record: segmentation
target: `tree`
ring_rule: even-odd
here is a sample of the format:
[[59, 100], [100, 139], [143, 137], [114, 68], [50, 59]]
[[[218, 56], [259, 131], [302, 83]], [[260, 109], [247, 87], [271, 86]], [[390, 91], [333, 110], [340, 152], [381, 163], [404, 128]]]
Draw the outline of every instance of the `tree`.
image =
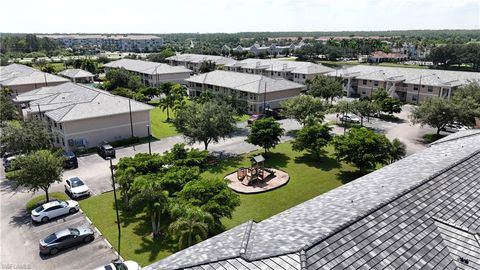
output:
[[371, 116], [380, 111], [380, 106], [377, 104], [369, 100], [361, 100], [357, 101], [352, 102], [352, 111], [360, 117], [361, 122], [360, 123], [362, 127], [363, 125], [363, 121], [364, 117], [368, 117]]
[[439, 97], [433, 97], [421, 103], [420, 106], [414, 107], [411, 113], [410, 118], [414, 124], [418, 123], [423, 126], [424, 125], [428, 125], [437, 129], [436, 134], [438, 138], [440, 132], [446, 125], [451, 124], [455, 121], [457, 117], [456, 106], [451, 100], [447, 100], [443, 98]]
[[144, 176], [139, 176], [134, 182], [132, 187], [135, 192], [130, 201], [131, 206], [134, 210], [138, 211], [145, 210], [148, 217], [150, 217], [152, 229], [153, 237], [160, 235], [161, 231], [161, 219], [162, 215], [168, 207], [168, 192], [164, 191], [161, 187], [158, 181], [156, 181]]
[[236, 128], [236, 123], [234, 117], [233, 109], [229, 106], [210, 101], [203, 104], [192, 102], [181, 108], [177, 109], [174, 124], [178, 131], [182, 132], [187, 139], [188, 143], [192, 144], [196, 142], [203, 142], [206, 150], [211, 142], [217, 142], [222, 138], [229, 136]]
[[53, 65], [49, 64], [46, 65], [41, 68], [41, 71], [49, 73], [54, 73], [55, 71], [55, 67], [54, 69]]
[[160, 101], [159, 105], [162, 110], [167, 112], [167, 121], [171, 120], [170, 119], [169, 109], [173, 109], [173, 108], [181, 103], [186, 95], [186, 89], [181, 85], [177, 83], [169, 82], [165, 82], [160, 85], [160, 87], [161, 93], [165, 95], [164, 96]]
[[133, 185], [135, 179], [136, 173], [136, 171], [134, 167], [128, 167], [125, 169], [116, 171], [115, 175], [118, 185], [119, 183], [120, 188], [120, 192], [124, 202], [124, 210], [128, 210], [130, 205], [129, 203], [129, 199], [132, 185]]
[[29, 121], [8, 123], [6, 127], [2, 131], [0, 137], [1, 152], [26, 153], [42, 149], [46, 149], [51, 148], [52, 136], [51, 132], [47, 129], [43, 123], [37, 120], [31, 120]]
[[240, 98], [238, 93], [235, 92], [231, 93], [214, 93], [210, 91], [203, 91], [199, 96], [195, 97], [195, 102], [203, 103], [211, 101], [215, 101], [219, 103], [225, 104], [231, 107], [235, 110], [235, 115], [240, 115], [247, 114], [248, 105], [246, 100]]
[[203, 61], [201, 64], [199, 69], [200, 73], [205, 73], [213, 71], [216, 69], [216, 63], [210, 60], [208, 61]]
[[308, 125], [304, 126], [301, 130], [297, 132], [296, 137], [294, 141], [292, 141], [292, 149], [295, 151], [302, 151], [306, 150], [317, 158], [320, 158], [323, 152], [323, 148], [332, 140], [332, 136], [329, 132], [333, 129], [327, 125], [317, 124], [312, 125]]
[[406, 156], [406, 145], [396, 138], [391, 143], [389, 153], [389, 159], [388, 163], [390, 164], [401, 159]]
[[316, 75], [313, 79], [306, 82], [308, 90], [307, 93], [315, 97], [319, 97], [323, 98], [328, 101], [328, 100], [332, 101], [336, 97], [341, 97], [343, 94], [343, 89], [342, 84], [337, 78], [329, 76], [321, 75]]
[[51, 184], [62, 181], [62, 177], [64, 161], [63, 156], [59, 153], [54, 153], [49, 150], [39, 150], [23, 156], [19, 156], [13, 163], [13, 167], [16, 169], [15, 176], [16, 180], [14, 184], [16, 188], [21, 187], [25, 188], [29, 191], [35, 192], [42, 189], [45, 193], [47, 203], [49, 200], [49, 195], [48, 191], [51, 185]]
[[307, 95], [299, 95], [281, 103], [282, 108], [284, 114], [288, 117], [293, 118], [300, 122], [304, 126], [308, 118], [313, 118], [321, 122], [324, 119], [325, 105], [323, 101], [319, 98], [317, 98]]
[[2, 87], [0, 90], [0, 126], [4, 126], [2, 125], [7, 121], [9, 121], [14, 120], [18, 118], [18, 112], [15, 105], [12, 100], [13, 96], [13, 92], [10, 88], [6, 88]]
[[200, 179], [188, 182], [178, 194], [178, 199], [181, 201], [191, 205], [199, 207], [204, 211], [209, 213], [213, 216], [214, 222], [210, 228], [210, 232], [215, 233], [220, 231], [223, 229], [222, 225], [221, 218], [231, 218], [235, 208], [240, 205], [240, 199], [238, 195], [231, 190], [223, 179], [210, 179], [200, 178]]
[[250, 132], [246, 140], [247, 142], [264, 148], [265, 153], [267, 153], [268, 149], [273, 148], [280, 143], [280, 138], [284, 133], [284, 129], [280, 127], [280, 124], [270, 117], [268, 117], [257, 120], [252, 124]]
[[146, 88], [142, 88], [139, 92], [150, 99], [150, 100], [156, 96], [160, 95], [161, 91], [161, 89], [157, 87], [144, 87]]
[[142, 86], [140, 77], [131, 73], [123, 68], [110, 68], [106, 73], [106, 78], [109, 83], [105, 83], [107, 90], [111, 90], [120, 87], [128, 88], [134, 91]]
[[170, 233], [175, 236], [178, 240], [178, 245], [179, 249], [183, 249], [203, 240], [208, 237], [208, 225], [212, 218], [210, 214], [201, 210], [199, 207], [187, 206], [179, 206], [177, 205], [171, 210], [172, 214], [176, 220], [170, 224], [169, 229]]
[[147, 58], [151, 61], [154, 62], [165, 62], [167, 58], [175, 55], [175, 53], [171, 48], [167, 48], [158, 53], [153, 53], [149, 54]]
[[374, 169], [377, 164], [387, 164], [390, 157], [390, 143], [384, 135], [375, 133], [375, 132], [363, 127], [359, 128], [352, 128], [344, 135], [334, 136], [332, 143], [335, 149], [335, 155], [337, 159], [353, 164], [362, 172]]
[[473, 82], [458, 89], [454, 92], [452, 100], [454, 104], [457, 108], [457, 122], [464, 124], [462, 125], [473, 126], [475, 123], [475, 118], [480, 117], [480, 84], [477, 82]]
[[381, 111], [388, 113], [388, 114], [399, 113], [401, 112], [401, 102], [397, 99], [395, 99], [389, 96], [386, 90], [380, 87], [374, 90], [372, 94], [372, 100], [380, 107]]

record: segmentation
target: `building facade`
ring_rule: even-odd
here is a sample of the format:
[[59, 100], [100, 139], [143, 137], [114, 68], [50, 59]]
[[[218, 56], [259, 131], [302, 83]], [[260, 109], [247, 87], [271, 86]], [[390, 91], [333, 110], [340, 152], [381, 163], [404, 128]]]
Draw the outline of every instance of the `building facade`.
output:
[[23, 110], [23, 115], [25, 119], [35, 118], [44, 121], [45, 125], [53, 132], [54, 146], [69, 150], [74, 150], [95, 147], [105, 141], [111, 142], [132, 137], [130, 136], [144, 137], [148, 135], [147, 127], [150, 123], [149, 111], [154, 107], [127, 98], [113, 95], [105, 91], [69, 82], [56, 86], [40, 88], [17, 96], [14, 100]]
[[281, 108], [281, 102], [298, 95], [305, 89], [304, 85], [296, 83], [280, 78], [274, 79], [261, 75], [216, 70], [211, 72], [193, 76], [185, 81], [188, 81], [189, 94], [192, 98], [198, 96], [202, 93], [208, 91], [212, 93], [232, 94], [236, 95], [239, 99], [245, 101], [248, 113], [262, 113], [265, 108], [276, 109]]
[[188, 69], [183, 66], [171, 66], [167, 64], [153, 62], [140, 60], [124, 59], [114, 61], [110, 62], [104, 65], [105, 72], [112, 68], [123, 68], [127, 70], [140, 77], [142, 83], [148, 86], [158, 86], [163, 82], [170, 81], [185, 84], [185, 79], [189, 78], [192, 70]]
[[173, 66], [183, 66], [188, 69], [192, 70], [195, 73], [200, 73], [200, 68], [203, 62], [211, 62], [215, 64], [217, 68], [221, 68], [226, 65], [236, 62], [236, 60], [229, 58], [221, 56], [210, 55], [190, 54], [180, 54], [166, 58], [169, 64]]
[[345, 95], [349, 97], [371, 97], [374, 90], [380, 87], [386, 90], [390, 96], [409, 103], [418, 103], [432, 97], [439, 97], [450, 98], [455, 90], [461, 86], [473, 82], [480, 82], [480, 73], [476, 72], [468, 72], [424, 69], [387, 67], [376, 66], [358, 65], [329, 73], [328, 75], [342, 78]]
[[87, 71], [80, 69], [67, 69], [57, 73], [61, 76], [67, 78], [73, 82], [76, 83], [93, 83], [95, 75]]

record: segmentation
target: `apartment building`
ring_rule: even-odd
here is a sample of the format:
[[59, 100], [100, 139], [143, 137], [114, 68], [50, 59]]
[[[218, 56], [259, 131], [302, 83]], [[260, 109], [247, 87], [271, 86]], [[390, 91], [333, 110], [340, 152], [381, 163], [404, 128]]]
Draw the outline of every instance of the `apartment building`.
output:
[[53, 134], [55, 146], [68, 150], [74, 150], [95, 147], [104, 141], [110, 142], [128, 138], [132, 136], [144, 137], [148, 135], [147, 127], [150, 123], [149, 111], [154, 108], [152, 106], [123, 97], [113, 95], [105, 91], [83, 85], [68, 82], [60, 85], [44, 87], [24, 93], [16, 97], [13, 101], [23, 108], [23, 115], [25, 119], [35, 118], [43, 120]]
[[44, 37], [56, 40], [65, 46], [70, 48], [79, 47], [102, 48], [107, 50], [124, 51], [137, 51], [141, 52], [156, 51], [160, 49], [163, 45], [163, 39], [160, 37], [152, 35], [38, 35], [38, 37]]
[[249, 113], [259, 113], [264, 111], [264, 107], [274, 109], [280, 108], [280, 103], [285, 100], [298, 95], [304, 90], [305, 86], [282, 78], [270, 78], [262, 75], [254, 74], [250, 74], [219, 70], [194, 76], [186, 80], [188, 82], [189, 94], [192, 98], [198, 96], [203, 92], [208, 91], [215, 93], [235, 94], [241, 99], [247, 102], [248, 110]]
[[0, 67], [0, 87], [8, 87], [13, 90], [15, 96], [16, 95], [21, 94], [31, 90], [46, 86], [52, 86], [62, 84], [69, 81], [68, 79], [48, 73], [37, 70], [28, 66], [14, 63], [9, 65]]
[[405, 61], [409, 58], [407, 54], [399, 53], [386, 53], [382, 51], [376, 51], [369, 54], [367, 60], [371, 63], [392, 62], [398, 62]]
[[307, 44], [301, 41], [297, 44], [293, 44], [285, 46], [281, 46], [274, 44], [268, 45], [260, 45], [260, 43], [256, 42], [250, 47], [243, 47], [240, 45], [232, 49], [228, 46], [222, 47], [222, 51], [230, 53], [234, 52], [237, 53], [250, 52], [257, 56], [260, 55], [286, 55], [304, 47]]
[[157, 86], [163, 82], [168, 81], [179, 82], [177, 83], [185, 84], [185, 79], [189, 78], [192, 72], [193, 71], [183, 66], [171, 66], [167, 64], [153, 62], [140, 60], [126, 59], [122, 59], [110, 62], [104, 65], [105, 72], [112, 68], [123, 68], [137, 75], [141, 78], [142, 83], [148, 86]]
[[480, 73], [476, 72], [470, 72], [424, 69], [387, 67], [363, 65], [359, 65], [331, 72], [327, 75], [341, 77], [343, 80], [344, 90], [346, 95], [350, 97], [371, 97], [373, 90], [379, 87], [383, 88], [393, 97], [409, 103], [417, 103], [425, 100], [431, 97], [437, 96], [446, 98], [450, 98], [455, 90], [461, 86], [473, 82], [480, 82]]
[[243, 60], [224, 65], [224, 70], [231, 71], [253, 74], [263, 75], [272, 78], [281, 78], [292, 81], [296, 83], [305, 84], [305, 80], [312, 79], [317, 75], [331, 73], [334, 69], [318, 64], [307, 62], [288, 61], [276, 60], [248, 59]]
[[87, 71], [80, 69], [67, 69], [57, 73], [61, 76], [69, 79], [70, 81], [78, 83], [92, 83], [94, 80], [95, 75]]
[[200, 68], [203, 62], [213, 62], [218, 68], [223, 66], [229, 64], [236, 62], [236, 60], [229, 58], [221, 56], [210, 55], [192, 54], [180, 54], [166, 58], [170, 65], [175, 66], [183, 66], [191, 70], [195, 73], [200, 73]]

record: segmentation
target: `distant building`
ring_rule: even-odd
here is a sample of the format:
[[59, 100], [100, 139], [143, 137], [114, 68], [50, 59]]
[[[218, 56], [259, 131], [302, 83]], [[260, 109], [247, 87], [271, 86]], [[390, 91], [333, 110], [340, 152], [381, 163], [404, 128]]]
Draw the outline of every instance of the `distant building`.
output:
[[[480, 245], [478, 233], [480, 226], [480, 184], [480, 130], [469, 130], [450, 135], [426, 149], [295, 206], [261, 221], [250, 220], [231, 229], [178, 252], [143, 268], [147, 270], [175, 270], [226, 269], [247, 270], [251, 269], [300, 270], [413, 269], [471, 270], [480, 268]], [[318, 180], [323, 180], [319, 174]]]
[[9, 66], [0, 66], [0, 87], [8, 87], [12, 89], [15, 95], [21, 94], [27, 91], [39, 88], [45, 86], [52, 86], [61, 84], [69, 81], [68, 79], [48, 73], [40, 71], [31, 67], [19, 64], [10, 64]]
[[[293, 44], [286, 46], [279, 46], [275, 44], [272, 44], [268, 46], [264, 45], [261, 45], [257, 42], [251, 46], [245, 48], [240, 45], [232, 49], [228, 50], [228, 52], [232, 52], [239, 53], [249, 52], [257, 56], [262, 55], [269, 56], [282, 55], [286, 55], [304, 47], [307, 44], [301, 41], [297, 45]], [[226, 47], [222, 47], [222, 51], [226, 51]]]
[[71, 48], [80, 47], [103, 48], [107, 50], [143, 52], [154, 51], [159, 50], [163, 45], [163, 39], [160, 37], [152, 35], [80, 35], [77, 34], [73, 35], [36, 35], [39, 37], [44, 37], [56, 40], [65, 46]]
[[185, 83], [185, 79], [189, 78], [192, 70], [186, 68], [182, 66], [171, 66], [167, 64], [153, 62], [140, 60], [124, 59], [113, 61], [103, 65], [106, 72], [112, 68], [123, 68], [137, 75], [141, 78], [142, 83], [148, 86], [157, 86], [161, 83], [167, 81], [171, 81], [181, 83]]
[[224, 65], [236, 62], [236, 60], [229, 58], [221, 56], [210, 55], [192, 54], [180, 54], [166, 58], [170, 65], [175, 66], [183, 66], [191, 70], [195, 73], [200, 73], [200, 68], [203, 62], [207, 62], [211, 61], [218, 67], [223, 67]]
[[298, 95], [304, 90], [305, 86], [300, 84], [296, 83], [280, 78], [274, 79], [260, 75], [218, 70], [193, 76], [186, 80], [188, 83], [189, 93], [191, 97], [195, 97], [208, 90], [213, 93], [236, 94], [239, 99], [246, 101], [247, 105], [247, 111], [250, 113], [258, 113], [264, 111], [264, 103], [267, 108], [275, 109], [280, 108], [280, 103], [285, 100]]
[[392, 52], [394, 53], [398, 53], [407, 55], [409, 59], [418, 60], [424, 60], [428, 57], [430, 53], [430, 49], [427, 47], [419, 46], [414, 44], [406, 43], [400, 47], [396, 47], [392, 48]]
[[36, 118], [44, 121], [53, 134], [55, 146], [68, 150], [74, 150], [95, 147], [104, 141], [110, 142], [128, 138], [132, 136], [132, 127], [134, 136], [141, 137], [147, 137], [147, 127], [150, 123], [149, 112], [153, 107], [149, 105], [123, 97], [113, 95], [105, 91], [83, 85], [68, 82], [60, 85], [44, 87], [18, 95], [14, 100], [20, 107], [24, 107], [23, 114], [25, 119]]
[[473, 82], [480, 82], [480, 73], [476, 72], [470, 72], [439, 70], [410, 68], [384, 67], [380, 66], [358, 65], [328, 73], [328, 75], [340, 77], [343, 79], [344, 91], [347, 96], [370, 97], [374, 89], [381, 87], [387, 91], [390, 96], [394, 97], [406, 102], [413, 103], [426, 100], [427, 98], [437, 96], [446, 98], [450, 98], [455, 90], [461, 86]]
[[371, 53], [368, 57], [368, 62], [372, 63], [391, 62], [400, 62], [405, 61], [408, 59], [408, 55], [400, 53], [386, 53], [382, 51], [376, 51]]
[[243, 60], [224, 65], [224, 70], [263, 75], [272, 78], [281, 78], [292, 81], [297, 83], [304, 84], [306, 80], [311, 79], [318, 75], [332, 72], [334, 69], [318, 64], [307, 62], [288, 61], [276, 60], [248, 59]]
[[57, 73], [61, 76], [69, 79], [73, 82], [80, 83], [91, 83], [94, 81], [94, 77], [95, 75], [87, 71], [80, 69], [68, 69]]

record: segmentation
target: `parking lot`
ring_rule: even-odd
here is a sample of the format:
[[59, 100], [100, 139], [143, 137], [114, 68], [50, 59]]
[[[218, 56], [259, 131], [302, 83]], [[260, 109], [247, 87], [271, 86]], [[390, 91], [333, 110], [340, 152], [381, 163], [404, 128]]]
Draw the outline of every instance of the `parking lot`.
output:
[[6, 181], [1, 182], [0, 197], [0, 210], [1, 214], [0, 225], [0, 259], [2, 269], [91, 269], [105, 264], [116, 258], [114, 251], [110, 248], [102, 237], [95, 233], [95, 239], [93, 242], [68, 249], [60, 252], [54, 256], [44, 256], [39, 254], [39, 240], [47, 236], [52, 233], [65, 228], [74, 227], [85, 225], [91, 227], [84, 215], [80, 212], [54, 219], [45, 224], [36, 224], [32, 223], [29, 215], [25, 209], [25, 202], [32, 197], [31, 193], [13, 191]]

